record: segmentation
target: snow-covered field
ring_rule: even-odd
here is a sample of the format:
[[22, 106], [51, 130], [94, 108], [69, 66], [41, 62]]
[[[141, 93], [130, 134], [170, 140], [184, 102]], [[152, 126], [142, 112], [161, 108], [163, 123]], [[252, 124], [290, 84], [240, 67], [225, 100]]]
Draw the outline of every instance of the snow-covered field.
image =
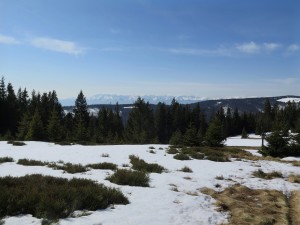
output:
[[[263, 180], [252, 176], [252, 172], [261, 169], [265, 172], [281, 171], [286, 178], [290, 173], [300, 174], [300, 167], [295, 167], [288, 163], [283, 163], [268, 161], [252, 161], [248, 160], [225, 162], [216, 162], [205, 160], [197, 160], [181, 161], [173, 159], [173, 155], [166, 154], [167, 145], [131, 145], [87, 146], [76, 145], [70, 146], [60, 146], [52, 143], [34, 142], [26, 142], [26, 146], [13, 146], [0, 141], [0, 157], [11, 156], [15, 162], [5, 163], [0, 164], [0, 176], [23, 176], [27, 174], [41, 174], [67, 178], [84, 178], [93, 180], [111, 187], [118, 187], [128, 198], [131, 204], [125, 205], [116, 205], [112, 208], [91, 212], [91, 215], [74, 218], [60, 219], [59, 225], [75, 224], [94, 225], [139, 225], [143, 224], [148, 225], [208, 225], [226, 223], [228, 214], [216, 211], [215, 200], [209, 196], [201, 193], [199, 189], [206, 187], [221, 190], [235, 183], [239, 183], [248, 187], [258, 189], [277, 189], [288, 195], [292, 190], [300, 190], [300, 184], [293, 184], [284, 179]], [[120, 169], [125, 164], [130, 164], [129, 157], [132, 153], [150, 163], [157, 163], [167, 168], [168, 172], [160, 174], [150, 173], [151, 182], [149, 188], [124, 186], [117, 185], [105, 180], [105, 176], [114, 172], [107, 170], [91, 170], [87, 172], [78, 174], [71, 174], [65, 173], [61, 170], [56, 170], [43, 166], [24, 166], [16, 164], [17, 160], [24, 158], [44, 161], [80, 163], [84, 165], [91, 163], [108, 162], [116, 163]], [[41, 224], [41, 220], [28, 215], [5, 218], [5, 225], [34, 224]], [[227, 139], [226, 146], [252, 146], [254, 150], [256, 146], [260, 146], [261, 140], [256, 137], [249, 139], [242, 139], [238, 137]], [[194, 173], [186, 173], [179, 171], [184, 166], [191, 168]], [[154, 146], [156, 154], [149, 153], [149, 146]], [[225, 179], [221, 180], [215, 178], [222, 175]], [[101, 157], [107, 153], [110, 157]], [[175, 186], [179, 191], [173, 191]]]

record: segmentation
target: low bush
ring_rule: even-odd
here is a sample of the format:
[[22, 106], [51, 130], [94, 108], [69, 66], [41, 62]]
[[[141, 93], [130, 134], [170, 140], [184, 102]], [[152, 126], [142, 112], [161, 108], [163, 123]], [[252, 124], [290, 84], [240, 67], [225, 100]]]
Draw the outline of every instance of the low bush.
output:
[[226, 162], [230, 161], [229, 158], [229, 152], [227, 152], [223, 149], [225, 148], [204, 148], [201, 150], [204, 155], [205, 153], [205, 159], [218, 162]]
[[186, 166], [181, 169], [180, 170], [180, 171], [188, 173], [192, 173], [193, 172], [191, 168], [190, 170], [190, 168]]
[[204, 159], [205, 155], [202, 153], [197, 152], [193, 152], [189, 154], [191, 158], [192, 157], [194, 159], [198, 159], [199, 160]]
[[14, 146], [22, 146], [26, 145], [26, 143], [19, 141], [9, 141], [6, 143], [11, 144]]
[[89, 170], [86, 167], [80, 164], [77, 164], [68, 163], [61, 165], [53, 164], [49, 164], [48, 166], [55, 169], [59, 170], [63, 170], [68, 173], [74, 174], [75, 173], [81, 173], [86, 172]]
[[42, 166], [49, 165], [47, 164], [49, 163], [36, 160], [24, 159], [19, 159], [17, 163], [18, 164], [26, 166]]
[[50, 220], [55, 219], [68, 217], [74, 210], [92, 210], [92, 211], [106, 208], [111, 204], [129, 204], [128, 199], [118, 190], [106, 187], [101, 184], [97, 184], [92, 181], [84, 179], [73, 179], [69, 180], [65, 179], [39, 175], [26, 175], [28, 176], [13, 178], [15, 177], [6, 177], [0, 178], [0, 218], [6, 216], [14, 216], [22, 214], [30, 214], [38, 218], [45, 218]]
[[146, 172], [142, 171], [136, 171], [124, 169], [117, 169], [115, 173], [107, 177], [107, 181], [108, 180], [113, 183], [119, 184], [120, 185], [139, 186], [145, 187], [149, 187], [149, 183], [150, 179], [148, 174]]
[[89, 167], [93, 169], [97, 169], [110, 170], [115, 170], [117, 169], [117, 165], [113, 163], [105, 162], [101, 163], [93, 164], [88, 164], [87, 167]]
[[191, 159], [188, 155], [181, 153], [179, 153], [175, 155], [174, 154], [173, 158], [179, 160], [191, 160]]
[[166, 152], [169, 154], [177, 154], [179, 152], [176, 148], [172, 147], [168, 148]]
[[67, 141], [62, 141], [58, 142], [55, 142], [56, 145], [60, 145], [65, 146], [72, 145], [72, 143]]
[[161, 173], [165, 171], [165, 168], [159, 165], [160, 164], [152, 163], [148, 163], [136, 156], [132, 155], [130, 155], [129, 158], [130, 158], [130, 162], [132, 165], [132, 169], [140, 171], [142, 171], [150, 173]]
[[10, 162], [14, 162], [13, 158], [9, 157], [0, 157], [0, 165], [1, 163]]
[[156, 147], [151, 146], [148, 148], [154, 150], [155, 148]]

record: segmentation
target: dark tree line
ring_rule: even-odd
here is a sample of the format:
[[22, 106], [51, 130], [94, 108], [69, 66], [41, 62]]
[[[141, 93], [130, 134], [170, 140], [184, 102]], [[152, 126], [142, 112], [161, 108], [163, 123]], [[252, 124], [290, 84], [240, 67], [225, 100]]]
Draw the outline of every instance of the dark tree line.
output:
[[86, 99], [82, 91], [78, 94], [73, 112], [65, 114], [63, 108], [59, 102], [55, 91], [41, 94], [32, 91], [30, 97], [26, 89], [19, 89], [16, 94], [11, 83], [6, 85], [3, 77], [0, 83], [0, 134], [3, 140], [30, 140], [39, 141], [88, 143], [120, 144], [127, 143], [133, 144], [156, 143], [167, 143], [178, 145], [201, 146], [199, 145], [222, 146], [224, 140], [229, 136], [238, 135], [243, 133], [243, 137], [247, 137], [247, 133], [255, 133], [260, 134], [276, 130], [282, 130], [286, 132], [290, 130], [300, 132], [300, 107], [294, 103], [288, 103], [286, 107], [281, 109], [276, 105], [271, 106], [270, 102], [266, 100], [265, 106], [262, 112], [255, 114], [239, 112], [237, 108], [233, 111], [229, 108], [225, 111], [221, 108], [211, 116], [206, 115], [204, 110], [200, 108], [199, 104], [194, 107], [180, 104], [174, 99], [170, 106], [160, 102], [154, 111], [149, 103], [140, 98], [136, 100], [125, 125], [122, 121], [121, 111], [117, 103], [114, 109], [101, 108], [96, 116], [89, 114]]

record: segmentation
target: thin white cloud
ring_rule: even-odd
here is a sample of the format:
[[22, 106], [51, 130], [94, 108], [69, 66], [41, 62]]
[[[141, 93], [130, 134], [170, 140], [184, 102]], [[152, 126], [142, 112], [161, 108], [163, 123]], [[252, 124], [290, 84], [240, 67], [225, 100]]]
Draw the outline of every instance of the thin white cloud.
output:
[[257, 44], [253, 42], [247, 42], [249, 43], [237, 44], [236, 45], [236, 49], [241, 52], [249, 54], [252, 54], [259, 53], [261, 49], [261, 47]]
[[75, 43], [70, 41], [65, 41], [51, 38], [41, 37], [37, 37], [39, 38], [34, 38], [29, 42], [35, 47], [40, 48], [48, 50], [53, 51], [70, 54], [73, 55], [78, 55], [84, 53], [84, 49], [80, 47]]
[[288, 77], [284, 78], [276, 78], [267, 80], [268, 82], [277, 83], [275, 84], [280, 84], [289, 85], [294, 84], [299, 82], [299, 79], [294, 77]]
[[290, 53], [292, 53], [300, 50], [300, 46], [296, 44], [291, 44], [293, 45], [289, 45], [287, 48], [287, 51]]
[[194, 55], [201, 56], [231, 56], [231, 51], [225, 48], [211, 49], [212, 50], [207, 49], [189, 48], [173, 48], [166, 50], [174, 54]]
[[0, 33], [0, 44], [19, 44], [20, 42], [15, 38], [10, 36], [2, 35]]
[[263, 46], [266, 51], [271, 52], [272, 52], [280, 48], [281, 46], [281, 44], [275, 43], [264, 43]]

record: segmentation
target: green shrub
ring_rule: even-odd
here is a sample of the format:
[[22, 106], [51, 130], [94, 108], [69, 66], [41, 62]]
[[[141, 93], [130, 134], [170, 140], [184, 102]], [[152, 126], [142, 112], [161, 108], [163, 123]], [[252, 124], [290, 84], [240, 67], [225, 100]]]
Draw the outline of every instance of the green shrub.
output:
[[68, 163], [61, 165], [53, 164], [49, 164], [48, 166], [55, 169], [59, 170], [63, 170], [68, 173], [74, 174], [75, 173], [81, 173], [86, 172], [89, 170], [86, 167], [80, 164], [77, 164]]
[[193, 172], [192, 169], [188, 168], [190, 167], [184, 166], [180, 171], [188, 173], [192, 173]]
[[177, 154], [179, 152], [176, 148], [171, 146], [169, 149], [168, 148], [166, 152], [169, 154]]
[[205, 159], [218, 162], [226, 162], [230, 161], [228, 156], [226, 154], [225, 150], [222, 149], [224, 148], [204, 148], [201, 150], [204, 155], [205, 153]]
[[150, 173], [161, 173], [166, 170], [165, 169], [165, 168], [155, 163], [147, 163], [143, 160], [136, 156], [132, 155], [130, 155], [129, 158], [130, 158], [130, 162], [132, 165], [132, 169], [140, 171], [142, 171]]
[[36, 160], [24, 159], [19, 159], [17, 163], [18, 164], [26, 166], [42, 166], [49, 165], [47, 164], [49, 163]]
[[89, 167], [93, 169], [97, 169], [110, 170], [115, 170], [117, 169], [117, 165], [113, 163], [105, 162], [101, 163], [95, 164], [88, 164], [87, 167]]
[[140, 171], [135, 171], [123, 169], [117, 169], [115, 173], [108, 177], [107, 178], [110, 182], [115, 183], [120, 185], [139, 186], [145, 187], [149, 187], [149, 183], [150, 179], [148, 174], [146, 172]]
[[204, 159], [205, 155], [203, 153], [193, 152], [190, 154], [189, 155], [194, 159], [198, 159], [199, 160]]
[[155, 148], [156, 147], [151, 146], [148, 148], [154, 150]]
[[9, 141], [6, 143], [11, 144], [14, 146], [22, 146], [26, 145], [26, 143], [19, 141]]
[[46, 218], [50, 220], [68, 217], [74, 210], [92, 210], [92, 211], [106, 208], [111, 204], [129, 204], [128, 199], [118, 190], [112, 188], [108, 188], [102, 185], [86, 179], [75, 179], [69, 180], [65, 179], [39, 175], [26, 175], [28, 176], [13, 178], [15, 177], [6, 177], [0, 178], [0, 217], [9, 216], [14, 216], [22, 214], [30, 214], [38, 218]]
[[14, 162], [13, 158], [9, 157], [0, 157], [0, 165], [1, 163], [10, 162]]
[[188, 155], [181, 153], [179, 153], [173, 156], [175, 157], [172, 158], [179, 160], [191, 160], [191, 159]]
[[60, 145], [65, 146], [72, 145], [72, 143], [67, 141], [62, 141], [58, 142], [55, 142], [56, 145]]
[[149, 153], [154, 154], [156, 154], [156, 151], [155, 151], [151, 149], [149, 152]]
[[44, 218], [43, 220], [42, 218], [41, 225], [52, 225], [58, 222], [57, 220], [51, 220]]

